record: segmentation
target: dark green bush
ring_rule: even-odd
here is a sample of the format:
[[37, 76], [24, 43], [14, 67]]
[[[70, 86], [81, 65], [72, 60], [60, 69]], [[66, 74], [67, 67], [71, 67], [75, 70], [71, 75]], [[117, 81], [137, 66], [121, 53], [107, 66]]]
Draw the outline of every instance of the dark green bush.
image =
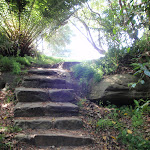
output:
[[2, 57], [0, 60], [0, 67], [1, 71], [11, 71], [13, 67], [13, 60], [7, 57]]
[[23, 65], [28, 66], [31, 64], [30, 61], [30, 59], [27, 59], [30, 57], [17, 57], [15, 58], [16, 62], [17, 62]]
[[81, 78], [86, 78], [88, 80], [92, 78], [96, 72], [95, 72], [94, 68], [91, 67], [91, 66], [84, 64], [79, 65], [81, 64], [74, 66], [73, 69], [75, 74], [74, 74], [76, 79], [77, 77], [78, 79]]
[[143, 139], [144, 138], [139, 135], [138, 136], [131, 134], [129, 134], [127, 133], [127, 129], [123, 130], [122, 131], [118, 136], [118, 141], [122, 141], [120, 142], [126, 145], [127, 145], [128, 149], [131, 150], [135, 149], [136, 150], [148, 150], [150, 145], [150, 141]]

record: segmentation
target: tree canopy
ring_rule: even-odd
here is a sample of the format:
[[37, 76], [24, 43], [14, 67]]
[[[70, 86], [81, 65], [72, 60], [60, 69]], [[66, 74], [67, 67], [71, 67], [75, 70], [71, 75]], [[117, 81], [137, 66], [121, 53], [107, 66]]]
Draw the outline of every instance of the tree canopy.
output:
[[9, 48], [5, 43], [5, 41], [1, 40], [3, 42], [0, 44], [1, 54], [6, 55], [17, 55], [24, 56], [25, 54], [29, 55], [33, 52], [34, 48], [34, 42], [37, 37], [41, 34], [48, 31], [49, 33], [58, 28], [62, 25], [66, 23], [65, 22], [72, 14], [78, 10], [81, 4], [88, 0], [43, 0], [9, 0], [2, 0], [0, 3], [0, 32], [2, 36], [1, 39], [7, 39], [9, 42]]
[[[74, 14], [75, 22], [81, 23], [84, 28], [85, 28], [85, 32], [82, 31], [84, 35], [93, 46], [99, 53], [104, 54], [106, 50], [105, 50], [104, 46], [106, 46], [106, 45], [110, 48], [114, 47], [117, 48], [130, 47], [133, 43], [139, 39], [139, 33], [148, 30], [150, 26], [150, 1], [148, 0], [136, 1], [138, 0], [106, 0], [108, 1], [100, 0], [92, 0], [90, 1], [85, 3], [81, 9]], [[78, 28], [81, 32], [81, 30], [77, 25], [78, 24], [72, 23]]]
[[[108, 1], [100, 0], [43, 0], [1, 0], [0, 5], [0, 47], [0, 53], [4, 55], [17, 55], [24, 56], [25, 54], [29, 55], [34, 54], [35, 50], [34, 44], [36, 39], [44, 35], [47, 40], [50, 36], [54, 37], [54, 32], [58, 35], [57, 29], [61, 26], [63, 26], [68, 23], [68, 19], [72, 16], [74, 16], [74, 20], [70, 22], [77, 27], [87, 39], [100, 54], [106, 54], [106, 46], [109, 49], [123, 49], [127, 52], [129, 52], [131, 48], [139, 39], [141, 34], [145, 35], [145, 37], [148, 37], [150, 25], [150, 1], [148, 0], [107, 0]], [[61, 45], [63, 40], [61, 38], [60, 43], [54, 42], [53, 43], [54, 48], [58, 49], [59, 45]], [[63, 36], [65, 40], [67, 36], [63, 34], [61, 37]], [[79, 28], [81, 24], [85, 30], [83, 28]], [[69, 41], [67, 38], [66, 43]], [[54, 41], [53, 37], [51, 41]]]

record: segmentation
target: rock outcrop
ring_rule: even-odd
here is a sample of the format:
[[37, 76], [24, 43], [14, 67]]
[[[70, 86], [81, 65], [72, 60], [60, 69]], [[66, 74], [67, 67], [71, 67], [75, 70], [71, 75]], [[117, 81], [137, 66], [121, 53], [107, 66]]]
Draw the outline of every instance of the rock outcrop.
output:
[[146, 83], [142, 85], [138, 84], [135, 88], [130, 88], [132, 87], [128, 86], [129, 83], [133, 83], [138, 81], [138, 78], [132, 75], [128, 74], [115, 74], [117, 75], [112, 75], [108, 76], [98, 83], [96, 83], [93, 81], [92, 80], [89, 87], [88, 98], [88, 99], [93, 100], [95, 100], [102, 101], [105, 105], [107, 102], [108, 101], [113, 104], [120, 105], [132, 104], [134, 99], [149, 98], [150, 98], [150, 82], [144, 82]]

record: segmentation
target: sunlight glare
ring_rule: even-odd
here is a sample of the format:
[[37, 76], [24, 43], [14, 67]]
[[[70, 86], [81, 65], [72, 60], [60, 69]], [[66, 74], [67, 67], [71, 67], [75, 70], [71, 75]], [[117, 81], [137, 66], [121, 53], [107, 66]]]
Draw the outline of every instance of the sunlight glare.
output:
[[71, 45], [68, 46], [68, 49], [69, 47], [72, 51], [72, 53], [70, 57], [71, 59], [80, 60], [86, 60], [97, 59], [101, 57], [101, 56], [92, 46], [85, 38], [80, 36], [77, 36], [72, 38], [72, 42]]

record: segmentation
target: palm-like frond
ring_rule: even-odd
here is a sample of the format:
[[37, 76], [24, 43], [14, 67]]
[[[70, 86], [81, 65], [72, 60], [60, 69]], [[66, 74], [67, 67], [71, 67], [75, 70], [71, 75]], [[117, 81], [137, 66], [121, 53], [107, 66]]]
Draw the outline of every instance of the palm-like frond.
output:
[[[23, 13], [21, 17], [20, 22], [17, 20], [17, 16], [12, 12], [9, 12], [9, 10], [5, 9], [6, 10], [2, 12], [4, 13], [0, 13], [1, 22], [0, 27], [0, 32], [1, 32], [6, 35], [8, 39], [12, 42], [12, 49], [9, 49], [9, 54], [13, 55], [17, 55], [19, 53], [20, 56], [24, 56], [25, 54], [29, 55], [32, 53], [34, 45], [34, 41], [45, 28], [46, 26], [42, 20], [42, 18], [37, 15], [33, 14], [30, 10], [28, 13]], [[3, 46], [3, 50], [6, 50], [8, 48], [4, 48]], [[21, 25], [18, 24], [21, 23]], [[33, 3], [32, 6], [33, 8]], [[6, 53], [8, 54], [7, 51]]]

